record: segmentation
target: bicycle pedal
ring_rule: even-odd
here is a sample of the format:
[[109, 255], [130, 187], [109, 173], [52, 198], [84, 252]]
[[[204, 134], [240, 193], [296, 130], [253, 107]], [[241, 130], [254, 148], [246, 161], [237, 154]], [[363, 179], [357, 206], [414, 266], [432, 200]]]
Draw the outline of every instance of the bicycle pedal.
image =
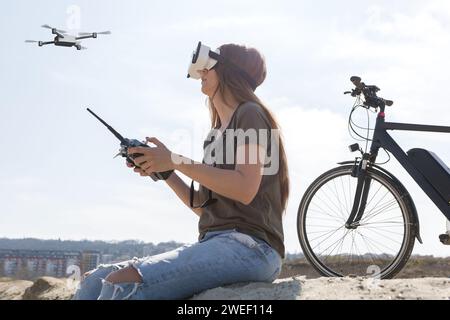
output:
[[450, 236], [447, 232], [446, 234], [443, 234], [439, 235], [439, 239], [442, 244], [446, 245], [450, 245]]

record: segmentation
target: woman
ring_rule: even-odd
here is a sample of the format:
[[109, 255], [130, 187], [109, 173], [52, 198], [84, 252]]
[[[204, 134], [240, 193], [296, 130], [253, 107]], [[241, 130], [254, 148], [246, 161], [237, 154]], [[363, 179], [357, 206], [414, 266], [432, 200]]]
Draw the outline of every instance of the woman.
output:
[[[210, 134], [205, 142], [205, 157], [201, 163], [173, 154], [156, 137], [146, 139], [157, 147], [147, 148], [131, 148], [127, 153], [142, 155], [134, 159], [136, 166], [133, 170], [144, 177], [156, 172], [167, 172], [178, 171], [201, 184], [198, 192], [191, 188], [174, 172], [165, 181], [176, 194], [199, 218], [199, 242], [165, 253], [112, 265], [103, 265], [87, 274], [73, 299], [184, 299], [208, 289], [233, 283], [254, 281], [273, 282], [280, 273], [284, 252], [282, 220], [289, 192], [289, 183], [286, 158], [282, 141], [274, 138], [279, 127], [273, 116], [255, 94], [255, 90], [266, 78], [266, 67], [264, 59], [256, 49], [232, 44], [220, 46], [216, 54], [210, 50], [210, 56], [216, 58], [204, 68], [197, 70], [197, 78], [201, 78], [202, 92], [208, 96], [212, 127]], [[271, 158], [276, 154], [275, 172], [266, 171], [269, 154]], [[251, 130], [269, 133], [265, 135], [249, 135], [241, 139], [236, 132], [251, 132]], [[231, 136], [231, 143], [224, 141]]]

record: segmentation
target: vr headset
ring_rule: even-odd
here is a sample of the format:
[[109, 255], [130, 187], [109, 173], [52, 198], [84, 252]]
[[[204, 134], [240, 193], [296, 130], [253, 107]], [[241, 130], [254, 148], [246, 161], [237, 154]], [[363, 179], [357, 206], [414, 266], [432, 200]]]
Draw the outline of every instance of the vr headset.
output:
[[222, 56], [219, 49], [212, 51], [209, 46], [205, 46], [200, 41], [195, 51], [193, 52], [192, 59], [189, 66], [188, 73], [188, 78], [196, 79], [197, 80], [201, 78], [201, 74], [197, 70], [205, 70], [203, 69], [211, 70], [217, 63], [221, 63], [225, 65], [233, 68], [239, 72], [242, 76], [250, 85], [253, 90], [257, 88], [256, 82], [247, 72], [238, 66], [234, 63]]

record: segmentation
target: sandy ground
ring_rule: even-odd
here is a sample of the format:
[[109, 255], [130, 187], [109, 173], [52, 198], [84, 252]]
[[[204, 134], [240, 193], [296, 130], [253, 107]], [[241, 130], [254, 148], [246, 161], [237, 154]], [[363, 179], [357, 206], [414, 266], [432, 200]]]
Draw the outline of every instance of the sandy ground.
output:
[[43, 277], [33, 281], [35, 282], [20, 280], [6, 280], [0, 281], [0, 300], [67, 300], [71, 298], [76, 289], [77, 283], [71, 280], [65, 279], [58, 279], [50, 277]]
[[194, 297], [193, 299], [235, 299], [288, 300], [361, 300], [386, 299], [390, 300], [419, 299], [441, 299], [450, 300], [450, 279], [444, 278], [397, 279], [393, 280], [378, 280], [370, 278], [363, 278], [359, 277], [355, 278], [327, 278], [307, 279], [304, 277], [292, 277], [292, 278], [276, 280], [275, 284], [268, 284], [252, 283], [245, 286], [231, 286], [209, 290]]
[[14, 281], [4, 280], [0, 282], [0, 299], [3, 300], [22, 300], [23, 295], [26, 289], [32, 286], [33, 282], [29, 281], [21, 280]]
[[[273, 284], [257, 283], [238, 284], [212, 289], [192, 297], [193, 300], [247, 300], [251, 299], [260, 300], [323, 300], [334, 299], [351, 300], [374, 299], [402, 300], [407, 299], [441, 299], [450, 300], [450, 278], [427, 278], [380, 280], [360, 277], [352, 278], [325, 278], [309, 279], [305, 277], [297, 276], [289, 278], [276, 280]], [[33, 282], [3, 279], [0, 283], [0, 300], [18, 300], [22, 299], [43, 300], [66, 300], [71, 298], [77, 285], [69, 280], [44, 277]]]

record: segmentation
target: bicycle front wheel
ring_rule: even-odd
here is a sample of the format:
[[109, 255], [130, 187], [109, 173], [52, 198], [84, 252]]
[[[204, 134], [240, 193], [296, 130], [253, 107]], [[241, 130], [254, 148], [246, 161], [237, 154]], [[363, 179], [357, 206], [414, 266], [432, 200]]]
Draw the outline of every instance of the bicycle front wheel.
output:
[[306, 257], [313, 266], [322, 276], [337, 277], [352, 275], [363, 276], [376, 276], [380, 278], [391, 278], [401, 270], [408, 260], [414, 245], [416, 230], [414, 226], [413, 209], [409, 194], [402, 186], [387, 175], [370, 167], [367, 172], [371, 179], [370, 188], [366, 207], [358, 227], [353, 229], [346, 228], [345, 224], [350, 214], [353, 204], [358, 178], [352, 176], [353, 165], [345, 165], [331, 170], [323, 174], [313, 182], [304, 195], [298, 210], [297, 223], [297, 230], [301, 246]]

